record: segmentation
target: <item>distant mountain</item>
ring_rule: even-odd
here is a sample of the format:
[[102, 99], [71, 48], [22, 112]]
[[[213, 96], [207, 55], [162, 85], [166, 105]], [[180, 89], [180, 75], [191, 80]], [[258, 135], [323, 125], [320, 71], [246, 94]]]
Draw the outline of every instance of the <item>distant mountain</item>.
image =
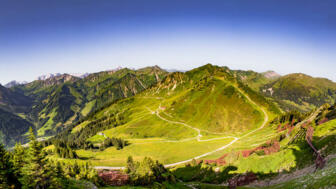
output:
[[167, 69], [167, 72], [172, 72], [170, 73], [175, 72], [186, 72], [186, 70], [172, 69]]
[[281, 77], [282, 76], [274, 71], [268, 71], [263, 73], [262, 73], [266, 78], [271, 79], [276, 79]]
[[[20, 93], [15, 92], [11, 90], [0, 85], [0, 142], [4, 143], [5, 145], [10, 146], [15, 144], [15, 142], [24, 140], [25, 137], [23, 135], [28, 131], [29, 127], [33, 127], [35, 126], [28, 121], [27, 122], [25, 114], [28, 114], [34, 101], [30, 98]], [[21, 117], [17, 115], [23, 116]]]
[[91, 74], [87, 73], [69, 73], [69, 75], [71, 75], [75, 77], [82, 78], [84, 78], [88, 76], [89, 75]]
[[0, 108], [0, 142], [1, 142], [7, 146], [11, 146], [15, 145], [16, 142], [21, 141], [19, 142], [24, 142], [26, 137], [24, 136], [30, 127], [34, 128], [34, 125], [27, 121], [23, 118], [16, 115], [10, 112], [4, 110]]
[[28, 117], [32, 118], [33, 122], [36, 124], [39, 136], [52, 135], [69, 125], [83, 117], [94, 110], [116, 100], [132, 96], [142, 91], [161, 80], [167, 72], [158, 67], [148, 67], [138, 70], [122, 69], [118, 69], [91, 74], [83, 78], [76, 77], [68, 74], [57, 75], [43, 80], [37, 80], [27, 84], [14, 87], [12, 90], [16, 92], [34, 99], [34, 104]]
[[14, 80], [4, 85], [6, 88], [10, 88], [15, 86], [27, 84], [28, 82], [25, 81], [21, 82], [19, 82]]
[[266, 84], [271, 82], [281, 76], [272, 71], [268, 72], [260, 73], [254, 71], [248, 70], [250, 71], [239, 70], [235, 70], [234, 73], [240, 80], [254, 90], [258, 92], [260, 91], [260, 87], [264, 86]]
[[56, 74], [48, 73], [50, 74], [43, 75], [38, 77], [37, 80], [44, 80], [54, 77], [60, 76], [62, 74], [58, 73], [54, 73]]
[[[247, 128], [252, 128], [254, 123], [260, 119], [260, 113], [248, 105], [243, 95], [247, 95], [261, 106], [276, 114], [280, 112], [280, 107], [283, 111], [298, 110], [304, 112], [308, 111], [325, 103], [334, 103], [336, 98], [336, 84], [329, 80], [321, 78], [315, 78], [302, 74], [293, 74], [282, 76], [272, 71], [261, 73], [252, 71], [232, 70], [226, 67], [217, 67], [209, 64], [186, 72], [174, 72], [170, 73], [156, 66], [134, 70], [126, 68], [122, 68], [90, 74], [85, 77], [77, 77], [70, 74], [52, 74], [26, 84], [14, 85], [10, 88], [0, 87], [0, 108], [6, 112], [2, 114], [17, 116], [35, 126], [39, 136], [48, 136], [53, 135], [79, 120], [85, 119], [88, 115], [92, 116], [94, 112], [107, 107], [119, 100], [145, 94], [152, 96], [156, 96], [173, 99], [174, 104], [166, 104], [167, 110], [171, 114], [183, 120], [187, 120], [196, 125], [203, 123], [213, 130], [223, 132], [227, 129], [225, 125], [238, 125], [238, 117], [243, 117], [251, 111], [256, 112], [247, 119], [242, 121]], [[221, 121], [213, 123], [214, 118], [224, 112], [230, 117], [220, 117]], [[200, 121], [194, 122], [188, 115], [194, 115]], [[205, 112], [208, 107], [211, 112]], [[237, 110], [242, 110], [232, 114]]]
[[269, 97], [276, 99], [281, 107], [285, 110], [289, 110], [294, 109], [302, 111], [308, 111], [312, 109], [320, 106], [326, 103], [332, 104], [336, 102], [336, 84], [330, 80], [323, 78], [316, 78], [300, 73], [291, 74], [281, 77], [270, 83], [263, 85], [260, 90], [263, 94]]
[[45, 95], [46, 92], [52, 90], [53, 87], [63, 84], [67, 82], [72, 83], [80, 79], [80, 78], [75, 77], [68, 74], [61, 74], [63, 75], [59, 75], [47, 78], [43, 80], [36, 80], [32, 82], [28, 83], [24, 85], [17, 86], [12, 88], [12, 90], [23, 93], [24, 95], [36, 98], [40, 96]]
[[0, 85], [0, 108], [4, 109], [10, 112], [27, 112], [30, 108], [33, 103], [33, 100], [29, 97], [28, 97], [21, 93], [13, 91], [12, 90], [7, 88]]

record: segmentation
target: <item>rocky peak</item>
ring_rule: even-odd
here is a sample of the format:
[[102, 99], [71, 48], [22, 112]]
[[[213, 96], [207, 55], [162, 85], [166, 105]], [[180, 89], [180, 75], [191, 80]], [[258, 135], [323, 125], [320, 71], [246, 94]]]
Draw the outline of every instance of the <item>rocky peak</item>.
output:
[[49, 78], [42, 81], [43, 82], [43, 86], [48, 86], [60, 84], [67, 82], [73, 82], [78, 80], [79, 78], [73, 76], [68, 74], [59, 74], [61, 75], [57, 75]]
[[48, 74], [39, 76], [37, 79], [38, 80], [45, 80], [55, 77], [62, 75], [60, 73], [56, 73], [54, 74], [50, 73]]
[[12, 81], [11, 81], [3, 86], [6, 86], [4, 87], [8, 88], [15, 87], [15, 86], [27, 84], [27, 82], [23, 81], [25, 82], [19, 82], [14, 80]]
[[262, 73], [266, 78], [271, 79], [276, 79], [282, 76], [274, 71], [268, 71], [263, 73]]

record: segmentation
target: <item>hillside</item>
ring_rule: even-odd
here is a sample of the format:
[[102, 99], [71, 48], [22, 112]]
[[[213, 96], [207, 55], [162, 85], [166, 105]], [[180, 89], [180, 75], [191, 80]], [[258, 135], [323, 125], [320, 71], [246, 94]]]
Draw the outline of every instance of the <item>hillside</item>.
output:
[[[269, 119], [279, 114], [280, 110], [272, 103], [242, 83], [234, 75], [228, 68], [209, 65], [204, 66], [184, 73], [177, 72], [170, 74], [157, 84], [130, 98], [120, 100], [103, 109], [90, 114], [88, 118], [58, 136], [70, 142], [76, 138], [78, 142], [84, 140], [98, 146], [104, 141], [106, 137], [123, 139], [129, 141], [129, 145], [120, 150], [111, 147], [99, 152], [81, 149], [76, 152], [82, 158], [95, 158], [90, 162], [96, 165], [115, 165], [119, 166], [124, 164], [123, 159], [132, 154], [136, 160], [144, 156], [150, 156], [165, 163], [173, 163], [206, 154], [210, 151], [221, 149], [226, 144], [231, 144], [236, 141], [238, 136], [242, 136], [265, 125]], [[170, 153], [174, 148], [178, 149], [175, 154]], [[109, 154], [113, 154], [114, 158], [110, 158]]]
[[28, 130], [31, 126], [32, 128], [34, 126], [29, 122], [22, 118], [12, 113], [5, 111], [4, 110], [0, 108], [0, 142], [8, 146], [14, 146], [16, 142], [21, 141], [19, 142], [24, 142], [26, 138], [24, 135]]
[[336, 95], [336, 83], [324, 78], [316, 78], [303, 74], [289, 74], [278, 79], [270, 83], [266, 84], [260, 89], [262, 93], [269, 97], [276, 99], [279, 105], [285, 110], [291, 110], [295, 109], [301, 111], [309, 111], [326, 103], [332, 104], [335, 103]]
[[[55, 136], [42, 142], [52, 160], [61, 160], [67, 163], [89, 163], [97, 169], [120, 169], [126, 165], [126, 159], [131, 155], [135, 161], [140, 161], [145, 157], [150, 157], [161, 162], [185, 186], [193, 185], [197, 188], [208, 187], [207, 182], [217, 187], [249, 176], [254, 179], [248, 182], [249, 187], [260, 186], [279, 188], [285, 188], [307, 179], [301, 173], [308, 173], [312, 175], [323, 175], [323, 168], [314, 174], [312, 170], [315, 159], [323, 157], [316, 162], [331, 162], [324, 170], [334, 175], [334, 159], [336, 106], [325, 104], [334, 102], [334, 83], [328, 80], [299, 74], [293, 74], [281, 77], [273, 72], [259, 73], [251, 71], [231, 70], [227, 67], [221, 67], [208, 64], [189, 71], [168, 73], [156, 66], [137, 70], [121, 69], [91, 74], [84, 78], [78, 78], [68, 75], [61, 75], [10, 88], [1, 87], [3, 107], [0, 111], [0, 139], [8, 146], [12, 146], [17, 141], [24, 141], [28, 127], [35, 127], [39, 136]], [[312, 179], [309, 186], [323, 185], [324, 179]], [[20, 105], [30, 111], [18, 112]], [[24, 102], [31, 102], [23, 106]]]
[[0, 108], [2, 108], [8, 111], [17, 112], [24, 112], [28, 111], [31, 106], [33, 102], [32, 99], [22, 94], [11, 90], [0, 85]]
[[281, 77], [280, 75], [273, 71], [263, 72], [265, 73], [259, 73], [254, 71], [248, 70], [250, 71], [239, 70], [235, 70], [234, 73], [240, 80], [254, 90], [258, 92], [259, 92], [261, 87]]
[[[277, 188], [285, 188], [294, 182], [299, 182], [306, 178], [300, 173], [309, 170], [308, 174], [314, 174], [312, 170], [316, 155], [305, 138], [311, 133], [312, 144], [326, 159], [322, 161], [334, 162], [334, 130], [336, 114], [336, 106], [324, 105], [312, 112], [305, 114], [297, 112], [282, 112], [272, 98], [266, 95], [266, 97], [249, 87], [247, 80], [243, 80], [240, 76], [245, 73], [234, 71], [226, 67], [218, 67], [209, 64], [184, 73], [178, 72], [170, 73], [158, 83], [131, 97], [119, 100], [90, 114], [87, 118], [74, 125], [51, 140], [49, 144], [56, 144], [59, 140], [74, 147], [80, 162], [90, 162], [98, 169], [121, 169], [125, 164], [128, 156], [132, 156], [135, 161], [140, 161], [144, 157], [149, 157], [158, 160], [171, 170], [175, 177], [182, 181], [182, 185], [202, 188], [210, 186], [219, 187], [237, 178], [244, 178], [247, 172], [257, 179], [249, 186], [271, 186]], [[108, 139], [119, 139], [126, 144], [119, 148], [114, 145], [110, 146], [105, 144]], [[306, 184], [312, 186], [326, 186], [323, 179], [317, 179]], [[265, 76], [268, 84], [274, 83], [283, 78], [269, 78]], [[334, 165], [330, 164], [325, 171], [333, 173]], [[283, 176], [287, 178], [282, 185], [276, 185]], [[292, 181], [291, 174], [297, 174], [296, 180]], [[52, 149], [56, 146], [52, 145], [47, 149]], [[267, 85], [261, 82], [260, 87]], [[58, 159], [54, 154], [50, 157]], [[71, 158], [64, 161], [72, 162]], [[321, 175], [323, 170], [316, 173]], [[307, 132], [312, 128], [314, 132]]]
[[123, 69], [96, 73], [89, 75], [83, 79], [72, 76], [68, 74], [58, 75], [41, 80], [37, 80], [27, 84], [16, 86], [10, 89], [23, 96], [27, 96], [35, 102], [31, 104], [31, 110], [26, 116], [36, 125], [39, 136], [48, 136], [56, 134], [60, 130], [84, 117], [92, 111], [116, 100], [132, 96], [144, 90], [164, 77], [166, 72], [158, 67], [150, 67], [137, 70]]

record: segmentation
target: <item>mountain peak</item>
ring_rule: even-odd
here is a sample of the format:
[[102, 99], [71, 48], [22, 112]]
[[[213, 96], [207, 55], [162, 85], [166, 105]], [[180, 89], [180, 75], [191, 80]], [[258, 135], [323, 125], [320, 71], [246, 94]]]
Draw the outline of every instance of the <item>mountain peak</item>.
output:
[[84, 78], [88, 76], [89, 74], [90, 76], [90, 74], [86, 72], [87, 73], [69, 73], [69, 75], [80, 78]]
[[14, 80], [12, 81], [11, 81], [8, 83], [4, 85], [4, 87], [9, 88], [20, 85], [26, 84], [27, 82], [26, 81], [20, 82], [19, 82], [15, 80]]
[[52, 74], [54, 73], [50, 73], [48, 74], [39, 76], [37, 79], [38, 80], [45, 80], [55, 77], [62, 75], [60, 73], [56, 73]]
[[266, 78], [271, 79], [276, 79], [282, 76], [274, 71], [269, 70], [271, 71], [267, 71], [263, 73], [262, 73]]

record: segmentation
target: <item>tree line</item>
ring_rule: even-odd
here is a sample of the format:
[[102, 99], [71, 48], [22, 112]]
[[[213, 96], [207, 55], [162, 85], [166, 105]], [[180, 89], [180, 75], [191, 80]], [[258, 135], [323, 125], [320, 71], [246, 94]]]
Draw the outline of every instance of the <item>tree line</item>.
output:
[[72, 132], [72, 129], [69, 129], [60, 133], [54, 137], [48, 140], [42, 142], [44, 146], [54, 145], [56, 148], [56, 153], [61, 157], [68, 158], [72, 157], [76, 158], [76, 154], [71, 150], [78, 149], [98, 149], [103, 150], [108, 147], [113, 146], [117, 148], [118, 150], [122, 149], [129, 144], [125, 139], [112, 137], [110, 138], [106, 138], [103, 142], [99, 147], [95, 146], [92, 142], [87, 140], [89, 138], [95, 135], [100, 132], [111, 128], [116, 127], [125, 123], [125, 117], [122, 115], [113, 113], [107, 116], [104, 116], [101, 118], [90, 121], [87, 125], [77, 132]]
[[54, 161], [47, 158], [47, 153], [43, 150], [43, 146], [37, 141], [32, 129], [30, 127], [29, 134], [29, 148], [24, 148], [21, 144], [17, 144], [12, 152], [6, 151], [3, 145], [0, 143], [0, 188], [8, 189], [11, 188], [36, 189], [37, 188], [41, 189], [52, 188], [65, 188], [68, 186], [69, 178], [80, 180], [83, 179], [88, 180], [98, 185], [101, 183], [101, 182], [96, 171], [87, 164], [80, 165], [76, 163], [72, 164], [67, 164]]

